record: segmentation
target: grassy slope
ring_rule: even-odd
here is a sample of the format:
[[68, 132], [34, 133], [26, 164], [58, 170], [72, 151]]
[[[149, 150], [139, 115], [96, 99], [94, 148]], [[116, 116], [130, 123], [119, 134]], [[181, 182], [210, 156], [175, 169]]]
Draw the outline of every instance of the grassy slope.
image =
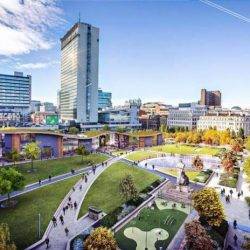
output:
[[113, 210], [124, 202], [121, 197], [119, 193], [119, 184], [121, 179], [128, 174], [130, 174], [133, 176], [136, 186], [139, 191], [143, 189], [149, 185], [153, 182], [159, 178], [157, 176], [142, 169], [134, 168], [129, 166], [124, 163], [118, 162], [109, 167], [106, 171], [102, 173], [94, 183], [87, 194], [81, 208], [79, 216], [84, 215], [87, 211], [89, 205], [93, 205], [98, 207], [102, 209], [107, 213], [111, 212]]
[[15, 208], [9, 209], [0, 209], [0, 223], [4, 222], [9, 225], [12, 238], [16, 244], [19, 249], [23, 249], [28, 246], [37, 241], [37, 236], [38, 214], [41, 213], [41, 230], [42, 236], [45, 231], [54, 213], [65, 196], [69, 192], [71, 188], [80, 178], [79, 176], [77, 177], [73, 177], [67, 180], [59, 182], [55, 184], [43, 187], [37, 190], [23, 195], [18, 198], [18, 203]]
[[132, 153], [127, 156], [126, 158], [133, 161], [141, 161], [148, 158], [152, 158], [157, 157], [157, 153], [145, 151], [138, 151], [133, 153]]
[[54, 176], [69, 172], [72, 169], [78, 169], [84, 167], [86, 167], [91, 160], [95, 163], [99, 163], [107, 159], [107, 156], [102, 155], [98, 154], [90, 154], [92, 155], [84, 156], [84, 160], [85, 161], [81, 162], [81, 156], [76, 156], [58, 159], [39, 161], [34, 162], [34, 168], [36, 169], [33, 173], [28, 172], [30, 168], [30, 163], [21, 164], [16, 166], [19, 172], [20, 172], [24, 175], [25, 179], [25, 184], [28, 184], [36, 182], [40, 179], [44, 179], [48, 178], [49, 175]]

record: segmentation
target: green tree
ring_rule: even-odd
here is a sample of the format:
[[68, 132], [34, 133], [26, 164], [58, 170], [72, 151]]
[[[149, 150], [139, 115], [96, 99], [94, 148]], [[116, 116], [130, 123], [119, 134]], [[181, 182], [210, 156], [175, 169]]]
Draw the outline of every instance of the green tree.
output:
[[237, 135], [239, 138], [244, 139], [245, 137], [244, 129], [242, 128], [240, 128]]
[[119, 126], [116, 128], [116, 132], [121, 133], [126, 132], [126, 128], [121, 126]]
[[78, 134], [79, 133], [79, 129], [75, 127], [70, 127], [69, 129], [69, 133], [72, 134]]
[[24, 183], [24, 179], [23, 175], [13, 168], [2, 168], [0, 171], [0, 194], [4, 195], [7, 194], [8, 198], [9, 201], [10, 199], [10, 194], [11, 192], [23, 189], [25, 185]]
[[194, 220], [190, 222], [185, 224], [185, 230], [186, 248], [189, 250], [212, 250], [214, 249], [213, 244], [213, 242], [209, 235], [206, 231], [204, 227], [202, 226], [198, 220]]
[[31, 171], [35, 170], [34, 169], [34, 160], [38, 158], [40, 154], [41, 151], [37, 143], [36, 142], [32, 142], [30, 143], [29, 143], [25, 146], [24, 151], [27, 158], [31, 160]]
[[223, 207], [219, 197], [218, 194], [214, 188], [210, 188], [206, 187], [197, 191], [192, 194], [192, 198], [194, 202], [194, 206], [195, 210], [199, 213], [199, 215], [205, 219], [210, 226], [220, 226], [220, 225], [223, 221], [225, 217]]
[[103, 130], [106, 131], [110, 131], [110, 126], [109, 128], [108, 124], [106, 124], [103, 126]]
[[138, 192], [133, 179], [131, 175], [126, 175], [120, 182], [119, 188], [120, 192], [120, 193], [124, 198], [126, 201], [130, 199], [134, 199], [138, 197]]
[[86, 149], [84, 145], [79, 146], [76, 150], [76, 153], [81, 156], [82, 156], [81, 161], [82, 164], [83, 162], [83, 158], [84, 156], [89, 154], [89, 153]]
[[20, 160], [20, 155], [16, 149], [15, 149], [13, 150], [12, 150], [10, 154], [11, 160], [12, 160], [14, 165], [16, 164], [16, 162]]
[[95, 229], [94, 229], [91, 234], [87, 238], [84, 245], [84, 250], [85, 248], [88, 250], [116, 250], [117, 248], [117, 244], [111, 230], [108, 229], [103, 227], [99, 227]]
[[14, 243], [12, 242], [11, 241], [10, 233], [8, 225], [4, 223], [1, 223], [0, 226], [0, 250], [16, 250], [16, 247]]

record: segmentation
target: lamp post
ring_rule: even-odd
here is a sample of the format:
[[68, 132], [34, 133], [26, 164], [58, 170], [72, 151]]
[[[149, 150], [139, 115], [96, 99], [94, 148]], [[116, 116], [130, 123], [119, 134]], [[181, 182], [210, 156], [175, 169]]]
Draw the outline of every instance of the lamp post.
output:
[[41, 215], [39, 212], [38, 217], [38, 239], [40, 239], [41, 229]]

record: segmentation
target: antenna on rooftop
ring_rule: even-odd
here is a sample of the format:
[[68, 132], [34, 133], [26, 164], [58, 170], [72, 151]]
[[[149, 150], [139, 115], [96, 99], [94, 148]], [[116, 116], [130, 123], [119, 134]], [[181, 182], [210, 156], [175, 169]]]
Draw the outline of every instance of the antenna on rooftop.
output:
[[80, 24], [81, 20], [81, 13], [79, 12], [78, 21]]

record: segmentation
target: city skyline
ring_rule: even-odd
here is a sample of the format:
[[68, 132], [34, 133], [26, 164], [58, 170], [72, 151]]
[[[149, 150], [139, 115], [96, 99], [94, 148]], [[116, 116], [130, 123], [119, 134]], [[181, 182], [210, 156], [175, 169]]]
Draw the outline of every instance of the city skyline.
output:
[[[57, 91], [60, 87], [60, 39], [63, 35], [78, 19], [78, 13], [80, 10], [82, 21], [89, 23], [100, 28], [100, 62], [99, 87], [112, 92], [114, 104], [122, 104], [126, 99], [141, 98], [143, 102], [150, 101], [162, 101], [168, 104], [176, 104], [180, 102], [198, 101], [200, 89], [219, 89], [223, 94], [222, 104], [226, 107], [231, 107], [237, 105], [249, 108], [247, 90], [242, 93], [240, 97], [234, 95], [239, 88], [247, 87], [250, 79], [246, 72], [250, 65], [250, 49], [247, 42], [249, 25], [248, 21], [220, 10], [201, 1], [187, 1], [147, 2], [86, 2], [80, 3], [76, 1], [48, 1], [48, 6], [35, 6], [43, 18], [41, 24], [34, 18], [35, 11], [27, 10], [27, 6], [22, 6], [22, 11], [29, 11], [32, 20], [24, 20], [22, 27], [26, 27], [29, 32], [26, 37], [38, 42], [32, 45], [24, 39], [16, 39], [20, 46], [5, 45], [10, 41], [6, 37], [0, 44], [4, 43], [5, 47], [0, 52], [0, 63], [1, 73], [12, 73], [16, 70], [32, 75], [33, 82], [32, 99], [37, 99], [56, 102]], [[212, 1], [242, 15], [246, 15], [250, 5], [241, 0], [236, 6], [233, 2], [219, 1]], [[4, 8], [12, 11], [14, 19], [11, 23], [16, 28], [15, 21], [20, 20], [20, 10], [17, 4], [0, 1], [0, 9], [4, 17], [9, 16], [4, 12]], [[2, 22], [0, 26], [0, 34], [12, 34]], [[32, 31], [38, 25], [40, 29], [40, 36]], [[13, 39], [18, 37], [13, 35], [8, 37]], [[50, 14], [51, 19], [44, 20]], [[181, 93], [185, 93], [185, 97], [180, 97]], [[143, 3], [144, 9], [140, 8]]]

